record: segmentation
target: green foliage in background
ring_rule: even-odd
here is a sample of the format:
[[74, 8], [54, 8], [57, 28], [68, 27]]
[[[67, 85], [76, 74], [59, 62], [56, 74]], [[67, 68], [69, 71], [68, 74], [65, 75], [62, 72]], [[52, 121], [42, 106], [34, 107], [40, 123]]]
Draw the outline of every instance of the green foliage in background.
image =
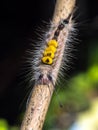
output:
[[4, 119], [0, 119], [0, 130], [19, 130], [19, 128], [14, 126], [13, 127], [9, 126], [8, 122]]
[[0, 130], [8, 130], [9, 128], [7, 121], [3, 119], [0, 119]]

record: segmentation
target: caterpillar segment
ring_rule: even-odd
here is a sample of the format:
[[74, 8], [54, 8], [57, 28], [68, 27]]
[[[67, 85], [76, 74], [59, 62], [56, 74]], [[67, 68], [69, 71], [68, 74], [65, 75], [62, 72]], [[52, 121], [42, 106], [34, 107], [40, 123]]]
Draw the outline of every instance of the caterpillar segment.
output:
[[52, 51], [54, 54], [56, 52], [56, 48], [52, 45], [48, 46], [45, 50], [46, 51]]
[[56, 48], [58, 47], [58, 42], [57, 41], [53, 39], [54, 40], [50, 40], [48, 43], [48, 46], [52, 45], [53, 46]]
[[44, 51], [44, 55], [43, 53], [44, 57], [48, 56], [53, 59], [54, 57], [54, 53], [51, 51]]

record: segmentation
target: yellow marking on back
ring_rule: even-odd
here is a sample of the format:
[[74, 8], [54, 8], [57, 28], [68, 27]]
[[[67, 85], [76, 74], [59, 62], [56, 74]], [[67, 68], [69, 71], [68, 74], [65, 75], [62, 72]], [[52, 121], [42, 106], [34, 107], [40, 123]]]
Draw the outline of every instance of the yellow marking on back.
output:
[[53, 39], [52, 41], [51, 39], [48, 43], [48, 46], [52, 45], [52, 47], [53, 45], [56, 49], [58, 45], [58, 42], [57, 41]]
[[48, 56], [42, 58], [42, 62], [46, 64], [51, 65], [53, 62], [52, 58], [51, 58]]
[[57, 51], [58, 42], [54, 39], [51, 40], [47, 43], [48, 45], [44, 51], [43, 53], [42, 62], [48, 65], [51, 65], [53, 63], [53, 59], [55, 55], [56, 49]]
[[56, 48], [53, 46], [51, 45], [44, 50], [46, 51], [52, 51], [54, 54], [56, 52]]
[[45, 56], [43, 57], [48, 56], [51, 58], [54, 58], [54, 53], [51, 51], [44, 51], [43, 55]]

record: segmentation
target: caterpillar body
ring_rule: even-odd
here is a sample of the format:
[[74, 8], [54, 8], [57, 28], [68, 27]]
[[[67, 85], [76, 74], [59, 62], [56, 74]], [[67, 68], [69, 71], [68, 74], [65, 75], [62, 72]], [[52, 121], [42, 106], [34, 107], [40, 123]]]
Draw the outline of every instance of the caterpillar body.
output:
[[52, 23], [48, 32], [45, 33], [48, 34], [44, 36], [46, 36], [44, 40], [42, 40], [42, 44], [34, 46], [36, 47], [35, 52], [33, 52], [32, 66], [33, 72], [33, 76], [32, 80], [34, 80], [36, 84], [41, 84], [45, 85], [45, 84], [49, 85], [49, 83], [52, 83], [54, 86], [58, 76], [56, 72], [62, 72], [60, 71], [63, 67], [63, 62], [65, 59], [63, 58], [64, 56], [65, 51], [64, 51], [67, 45], [68, 39], [70, 35], [70, 32], [73, 31], [73, 24], [72, 17], [70, 14], [69, 17], [66, 19], [61, 19], [59, 23], [56, 25]]

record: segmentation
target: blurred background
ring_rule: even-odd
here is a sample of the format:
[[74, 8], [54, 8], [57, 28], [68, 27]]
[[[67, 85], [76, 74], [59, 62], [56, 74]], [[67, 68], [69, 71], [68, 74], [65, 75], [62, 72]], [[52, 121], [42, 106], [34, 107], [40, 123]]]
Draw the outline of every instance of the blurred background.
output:
[[[77, 24], [76, 29], [77, 27], [77, 34], [76, 38], [78, 42], [73, 42], [74, 48], [71, 52], [74, 57], [68, 64], [70, 67], [66, 69], [65, 74], [65, 84], [62, 84], [56, 88], [58, 88], [54, 93], [49, 109], [44, 126], [43, 130], [98, 130], [98, 7], [97, 9], [98, 1], [96, 0], [91, 1], [89, 0], [77, 0], [76, 7], [76, 11], [74, 16], [74, 20], [75, 20]], [[5, 1], [0, 2], [0, 130], [18, 130], [22, 120], [26, 107], [26, 101], [29, 94], [31, 90], [25, 77], [25, 73], [26, 74], [22, 68], [23, 68], [25, 61], [25, 56], [26, 50], [30, 48], [31, 41], [30, 39], [34, 40], [38, 40], [38, 36], [35, 32], [36, 28], [42, 24], [42, 21], [47, 21], [51, 20], [55, 4], [55, 0], [34, 0], [31, 2], [19, 1], [13, 0], [15, 1], [9, 1], [5, 0]], [[41, 33], [39, 30], [39, 34]]]

